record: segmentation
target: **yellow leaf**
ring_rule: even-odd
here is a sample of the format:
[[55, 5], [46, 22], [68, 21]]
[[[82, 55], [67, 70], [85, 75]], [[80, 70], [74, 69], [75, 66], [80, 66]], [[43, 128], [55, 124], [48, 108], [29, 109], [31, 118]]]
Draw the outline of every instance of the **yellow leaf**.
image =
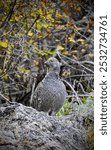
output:
[[2, 77], [6, 80], [8, 79], [8, 75], [6, 74]]
[[63, 47], [59, 45], [57, 47], [58, 50], [64, 50], [64, 47]]
[[83, 39], [78, 39], [77, 41], [82, 43], [83, 44], [85, 40]]
[[64, 55], [68, 55], [70, 53], [66, 51], [67, 52], [63, 52]]
[[92, 30], [88, 29], [87, 32], [92, 33]]
[[38, 30], [42, 30], [41, 29], [43, 26], [41, 22], [39, 21], [37, 21], [36, 23], [36, 27]]
[[79, 12], [81, 11], [81, 7], [79, 7], [75, 10]]
[[0, 42], [0, 46], [6, 48], [8, 47], [8, 44], [5, 42]]
[[75, 49], [76, 50], [72, 50], [71, 52], [76, 53], [79, 51]]
[[20, 20], [19, 16], [15, 16], [15, 20], [18, 22]]
[[75, 40], [71, 37], [70, 37], [67, 39], [71, 42], [75, 43]]
[[30, 70], [27, 70], [26, 68], [25, 73], [30, 73]]
[[30, 30], [28, 33], [28, 36], [32, 36], [33, 34]]
[[88, 45], [90, 45], [86, 43], [86, 44], [83, 45], [87, 47]]
[[43, 27], [46, 28], [50, 25], [46, 23], [43, 23]]
[[12, 50], [10, 49], [8, 49], [7, 54], [10, 55], [12, 54]]
[[18, 68], [18, 70], [22, 73], [30, 73], [30, 70], [28, 70], [24, 68]]
[[39, 65], [39, 62], [35, 60], [32, 61], [34, 65]]
[[36, 13], [35, 12], [31, 12], [31, 14], [30, 15], [34, 17], [36, 17]]

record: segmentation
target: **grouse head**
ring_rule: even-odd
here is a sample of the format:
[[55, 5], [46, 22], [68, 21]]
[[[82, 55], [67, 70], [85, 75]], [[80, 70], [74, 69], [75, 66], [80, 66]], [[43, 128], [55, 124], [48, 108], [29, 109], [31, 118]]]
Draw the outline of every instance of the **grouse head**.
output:
[[52, 57], [48, 59], [45, 63], [47, 65], [49, 70], [48, 71], [48, 72], [52, 72], [52, 71], [56, 73], [57, 74], [61, 73], [60, 72], [60, 63], [56, 58]]

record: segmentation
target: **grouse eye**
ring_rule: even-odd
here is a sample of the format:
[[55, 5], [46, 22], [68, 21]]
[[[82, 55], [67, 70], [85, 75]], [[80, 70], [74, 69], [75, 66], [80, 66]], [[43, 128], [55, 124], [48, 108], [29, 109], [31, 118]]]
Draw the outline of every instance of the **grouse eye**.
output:
[[50, 61], [51, 62], [53, 62], [52, 58]]

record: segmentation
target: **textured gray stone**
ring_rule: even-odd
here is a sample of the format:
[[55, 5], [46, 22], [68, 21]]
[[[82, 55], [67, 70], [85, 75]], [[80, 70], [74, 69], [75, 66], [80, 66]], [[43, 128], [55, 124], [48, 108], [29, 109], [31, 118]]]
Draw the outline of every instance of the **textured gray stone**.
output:
[[88, 149], [85, 142], [85, 139], [81, 130], [74, 128], [72, 124], [65, 123], [62, 119], [58, 119], [54, 116], [50, 116], [43, 112], [39, 112], [31, 107], [24, 106], [24, 105], [16, 103], [12, 103], [8, 104], [4, 104], [0, 106], [0, 150], [86, 150]]

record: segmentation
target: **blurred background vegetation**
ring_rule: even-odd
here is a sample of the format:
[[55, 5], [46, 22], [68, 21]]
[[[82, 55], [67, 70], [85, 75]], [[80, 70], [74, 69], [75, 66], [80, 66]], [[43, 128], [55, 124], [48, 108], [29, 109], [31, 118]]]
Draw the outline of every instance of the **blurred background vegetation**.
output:
[[78, 97], [83, 101], [88, 97], [93, 95], [93, 70], [94, 66], [93, 59], [93, 53], [94, 45], [93, 41], [94, 27], [94, 18], [93, 14], [94, 4], [93, 0], [53, 0], [1, 0], [0, 3], [0, 94], [3, 98], [3, 96], [11, 101], [17, 101], [31, 91], [33, 84], [37, 85], [44, 76], [46, 72], [44, 65], [45, 60], [52, 56], [56, 56], [62, 63], [61, 72], [60, 74], [63, 79], [69, 83], [66, 84], [69, 97], [74, 99]]

